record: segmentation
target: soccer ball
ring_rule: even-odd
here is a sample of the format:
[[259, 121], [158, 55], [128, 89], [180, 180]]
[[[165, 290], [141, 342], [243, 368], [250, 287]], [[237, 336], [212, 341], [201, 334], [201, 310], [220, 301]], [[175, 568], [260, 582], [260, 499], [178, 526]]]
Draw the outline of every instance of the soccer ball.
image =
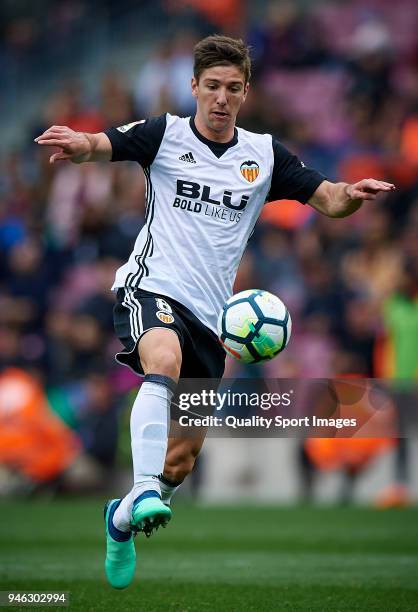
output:
[[217, 330], [222, 345], [227, 353], [243, 363], [259, 363], [271, 359], [280, 353], [286, 346], [289, 340], [291, 332], [291, 320], [289, 312], [283, 302], [276, 296], [266, 291], [253, 289], [243, 291], [232, 296], [226, 303], [218, 318]]

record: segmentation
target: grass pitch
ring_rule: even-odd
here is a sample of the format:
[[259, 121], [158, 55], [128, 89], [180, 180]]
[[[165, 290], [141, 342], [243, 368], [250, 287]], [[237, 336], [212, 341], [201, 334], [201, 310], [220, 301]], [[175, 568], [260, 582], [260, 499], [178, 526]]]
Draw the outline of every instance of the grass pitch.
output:
[[115, 591], [107, 585], [104, 575], [104, 529], [102, 517], [102, 501], [78, 500], [4, 502], [0, 504], [0, 590], [70, 591], [70, 609], [84, 611], [203, 612], [207, 611], [240, 612], [282, 610], [294, 612], [412, 611], [418, 609], [418, 508], [384, 511], [363, 508], [231, 506], [205, 508], [175, 504], [172, 523], [147, 541], [142, 535], [137, 538], [138, 565], [135, 581], [126, 591]]

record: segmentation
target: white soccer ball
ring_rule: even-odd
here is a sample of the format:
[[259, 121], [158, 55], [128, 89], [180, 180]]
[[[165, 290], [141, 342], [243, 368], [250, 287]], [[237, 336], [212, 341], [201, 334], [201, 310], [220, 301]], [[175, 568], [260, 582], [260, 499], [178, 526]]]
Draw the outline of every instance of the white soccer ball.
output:
[[226, 303], [218, 318], [217, 330], [222, 345], [227, 353], [236, 359], [244, 363], [260, 363], [271, 359], [277, 355], [287, 346], [291, 333], [291, 317], [284, 303], [276, 296], [266, 291], [253, 289], [243, 291], [232, 296]]

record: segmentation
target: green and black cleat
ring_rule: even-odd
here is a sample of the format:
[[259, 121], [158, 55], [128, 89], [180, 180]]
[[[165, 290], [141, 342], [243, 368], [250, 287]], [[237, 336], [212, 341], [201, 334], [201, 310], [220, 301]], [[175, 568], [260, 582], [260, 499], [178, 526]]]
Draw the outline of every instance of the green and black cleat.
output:
[[136, 560], [136, 554], [134, 542], [134, 536], [132, 532], [125, 532], [116, 528], [113, 523], [113, 515], [122, 500], [114, 499], [107, 502], [104, 509], [105, 528], [106, 538], [106, 550], [105, 571], [108, 581], [113, 588], [118, 589], [123, 589], [129, 586], [135, 574]]

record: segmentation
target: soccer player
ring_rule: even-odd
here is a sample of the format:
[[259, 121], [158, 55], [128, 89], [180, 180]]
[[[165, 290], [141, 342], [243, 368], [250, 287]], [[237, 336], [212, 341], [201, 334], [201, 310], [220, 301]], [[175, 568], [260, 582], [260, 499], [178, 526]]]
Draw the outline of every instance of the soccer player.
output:
[[266, 200], [296, 199], [331, 217], [343, 217], [354, 213], [365, 200], [374, 200], [377, 194], [395, 189], [393, 184], [367, 178], [355, 184], [331, 183], [315, 170], [307, 168], [272, 135], [252, 133], [236, 127], [237, 115], [248, 94], [251, 67], [248, 49], [242, 41], [218, 35], [201, 40], [194, 49], [194, 74], [190, 83], [197, 105], [195, 117], [182, 118], [166, 114], [93, 134], [76, 132], [65, 126], [52, 126], [36, 139], [37, 144], [59, 147], [49, 161], [69, 160], [73, 162], [134, 160], [142, 166], [147, 182], [145, 223], [138, 236], [128, 262], [117, 270], [113, 289], [118, 292], [115, 308], [115, 328], [125, 348], [115, 358], [145, 377], [131, 412], [131, 436], [134, 480], [132, 489], [123, 499], [110, 500], [105, 513], [107, 547], [106, 574], [112, 587], [123, 588], [130, 584], [135, 570], [134, 531], [143, 531], [147, 534], [160, 525], [165, 525], [171, 518], [170, 501], [175, 491], [193, 467], [205, 437], [168, 438], [170, 405], [179, 377], [220, 379], [223, 375], [225, 354], [216, 336], [216, 321], [224, 303], [231, 295], [237, 268], [250, 235]]

